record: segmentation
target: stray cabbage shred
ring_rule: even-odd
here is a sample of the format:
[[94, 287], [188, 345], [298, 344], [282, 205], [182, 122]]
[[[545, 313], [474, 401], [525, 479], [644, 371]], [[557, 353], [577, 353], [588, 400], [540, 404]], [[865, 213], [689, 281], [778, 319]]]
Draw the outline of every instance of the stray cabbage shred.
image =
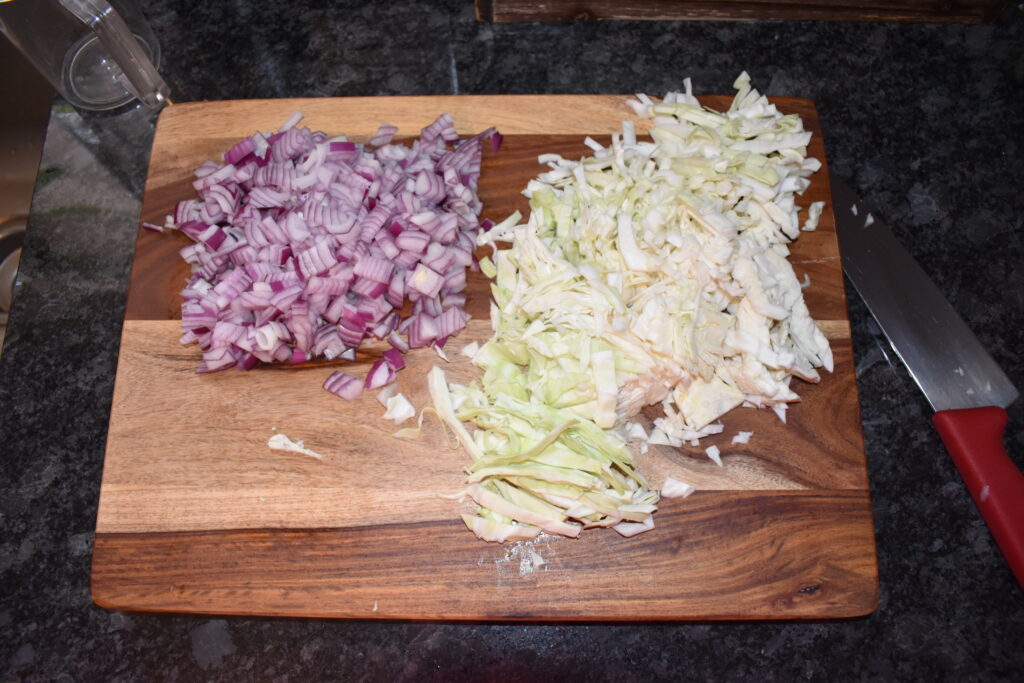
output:
[[[725, 113], [700, 106], [686, 78], [684, 91], [668, 93], [659, 104], [642, 94], [628, 103], [640, 118], [651, 120], [650, 140], [638, 139], [634, 122], [626, 120], [607, 148], [587, 138], [592, 155], [575, 161], [548, 154], [539, 159], [550, 168], [526, 186], [531, 212], [525, 224], [517, 212], [477, 239], [494, 248], [493, 257], [480, 260], [483, 273], [493, 279], [491, 313], [494, 334], [472, 357], [484, 374], [467, 386], [448, 384], [440, 367], [431, 372], [429, 384], [435, 408], [473, 458], [465, 491], [478, 505], [476, 513], [462, 518], [480, 539], [497, 542], [532, 538], [542, 531], [574, 537], [585, 527], [614, 527], [626, 537], [651, 528], [659, 496], [635, 469], [628, 447], [627, 422], [646, 406], [660, 404], [664, 414], [656, 419], [648, 442], [679, 446], [724, 430], [719, 417], [739, 406], [772, 408], [784, 422], [787, 404], [798, 400], [790, 378], [818, 382], [818, 367], [832, 371], [831, 347], [808, 313], [786, 246], [801, 234], [795, 197], [805, 192], [820, 161], [806, 156], [810, 135], [798, 115], [782, 114], [752, 86], [745, 71], [734, 84], [737, 94]], [[475, 424], [472, 434], [461, 423]]]

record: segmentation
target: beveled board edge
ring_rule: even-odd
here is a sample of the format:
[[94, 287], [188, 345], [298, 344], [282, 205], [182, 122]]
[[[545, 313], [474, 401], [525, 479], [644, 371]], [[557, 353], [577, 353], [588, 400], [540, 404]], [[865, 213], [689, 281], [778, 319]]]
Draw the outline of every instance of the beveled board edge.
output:
[[[591, 537], [587, 543], [555, 536], [502, 546], [478, 542], [458, 521], [337, 529], [215, 531], [150, 534], [96, 534], [92, 597], [100, 607], [126, 610], [319, 618], [468, 621], [663, 621], [857, 618], [872, 613], [878, 604], [878, 575], [869, 494], [855, 491], [751, 492], [698, 492], [685, 501], [670, 501], [659, 513], [654, 530], [628, 540], [609, 533]], [[558, 571], [561, 565], [573, 566], [572, 572]]]
[[[201, 136], [209, 120], [216, 120], [217, 137], [243, 137], [279, 124], [297, 110], [305, 113], [304, 125], [316, 125], [316, 116], [329, 113], [332, 122], [341, 128], [335, 133], [353, 136], [371, 136], [384, 121], [398, 127], [400, 136], [415, 135], [441, 112], [451, 113], [457, 130], [468, 135], [494, 125], [502, 134], [607, 134], [620, 129], [621, 120], [636, 118], [626, 103], [634, 94], [514, 94], [510, 95], [436, 95], [228, 100], [181, 103], [166, 108], [159, 114], [155, 142], [165, 135]], [[788, 113], [807, 114], [815, 110], [814, 102], [805, 98], [771, 96], [769, 100]], [[727, 95], [697, 95], [702, 104], [721, 110], [727, 108], [733, 98]]]
[[[152, 146], [151, 160], [173, 156], [182, 137], [195, 138], [240, 139], [258, 130], [274, 130], [296, 110], [304, 114], [303, 125], [360, 140], [369, 139], [383, 122], [398, 126], [398, 137], [417, 135], [443, 111], [451, 114], [457, 131], [464, 135], [475, 134], [493, 125], [502, 135], [607, 135], [620, 130], [622, 120], [637, 118], [625, 103], [632, 95], [441, 95], [241, 100], [183, 103], [166, 108], [159, 114]], [[814, 102], [801, 98], [774, 97], [770, 100], [785, 112], [799, 114], [819, 140], [822, 132]], [[732, 100], [732, 96], [698, 96], [701, 103], [721, 110], [727, 108]], [[148, 192], [155, 180], [152, 161], [145, 188]], [[636, 120], [638, 131], [648, 126], [650, 122]]]

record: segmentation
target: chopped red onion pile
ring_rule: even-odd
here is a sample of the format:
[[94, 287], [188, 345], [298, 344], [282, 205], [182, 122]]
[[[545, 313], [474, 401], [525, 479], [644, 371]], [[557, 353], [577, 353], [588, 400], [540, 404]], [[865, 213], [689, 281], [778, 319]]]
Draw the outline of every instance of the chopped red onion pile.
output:
[[261, 363], [299, 363], [318, 358], [351, 360], [364, 339], [388, 340], [392, 347], [370, 370], [365, 382], [335, 371], [323, 387], [346, 399], [390, 383], [404, 365], [403, 352], [444, 341], [465, 327], [469, 316], [464, 312], [466, 268], [477, 268], [473, 254], [482, 206], [476, 193], [484, 140], [490, 138], [496, 150], [500, 140], [493, 128], [460, 141], [449, 114], [442, 114], [408, 146], [390, 143], [398, 129], [383, 123], [367, 146], [297, 126], [303, 116], [297, 112], [275, 134], [257, 133], [242, 140], [225, 153], [223, 165], [208, 161], [197, 169], [194, 184], [200, 198], [181, 201], [166, 223], [194, 240], [179, 253], [192, 267], [192, 275], [182, 293], [182, 343], [198, 343], [204, 355], [197, 372], [211, 372], [230, 368], [249, 369]]

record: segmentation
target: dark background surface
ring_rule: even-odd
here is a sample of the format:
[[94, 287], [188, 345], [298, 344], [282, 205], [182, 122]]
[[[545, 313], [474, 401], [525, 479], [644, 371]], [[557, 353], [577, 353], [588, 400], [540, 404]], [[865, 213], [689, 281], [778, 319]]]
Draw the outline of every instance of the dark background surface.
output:
[[[1020, 680], [1024, 672], [1024, 592], [1016, 585], [930, 424], [930, 407], [889, 350], [856, 293], [849, 295], [879, 554], [880, 600], [875, 614], [845, 622], [616, 625], [478, 625], [274, 620], [114, 613], [95, 607], [89, 598], [89, 567], [118, 339], [153, 121], [142, 111], [82, 116], [58, 102], [52, 110], [14, 307], [0, 364], [0, 515], [5, 533], [0, 541], [0, 667], [5, 680], [305, 680], [323, 678], [354, 680], [733, 679]], [[175, 101], [268, 97], [479, 93], [664, 93], [691, 76], [697, 94], [727, 94], [743, 69], [766, 94], [810, 98], [820, 109], [829, 163], [875, 206], [1019, 387], [1024, 386], [1022, 281], [1024, 80], [1024, 11], [1012, 6], [995, 24], [975, 25], [788, 22], [614, 22], [591, 24], [479, 24], [468, 1], [207, 3], [173, 0], [142, 3], [164, 49], [163, 71]], [[1006, 449], [1021, 464], [1024, 418], [1019, 400], [1011, 409]]]

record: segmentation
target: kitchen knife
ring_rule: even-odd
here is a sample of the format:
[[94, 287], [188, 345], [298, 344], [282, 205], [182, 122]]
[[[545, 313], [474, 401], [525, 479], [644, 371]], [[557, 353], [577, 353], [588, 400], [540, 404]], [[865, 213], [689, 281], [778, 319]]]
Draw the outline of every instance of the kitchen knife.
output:
[[931, 280], [880, 219], [864, 204], [844, 181], [831, 174], [832, 198], [843, 268], [903, 362], [935, 410], [933, 422], [996, 541], [1020, 584], [1024, 588], [1024, 475], [1009, 458], [1003, 446], [1003, 434], [1008, 418], [1004, 409], [1018, 397], [1017, 390]]

